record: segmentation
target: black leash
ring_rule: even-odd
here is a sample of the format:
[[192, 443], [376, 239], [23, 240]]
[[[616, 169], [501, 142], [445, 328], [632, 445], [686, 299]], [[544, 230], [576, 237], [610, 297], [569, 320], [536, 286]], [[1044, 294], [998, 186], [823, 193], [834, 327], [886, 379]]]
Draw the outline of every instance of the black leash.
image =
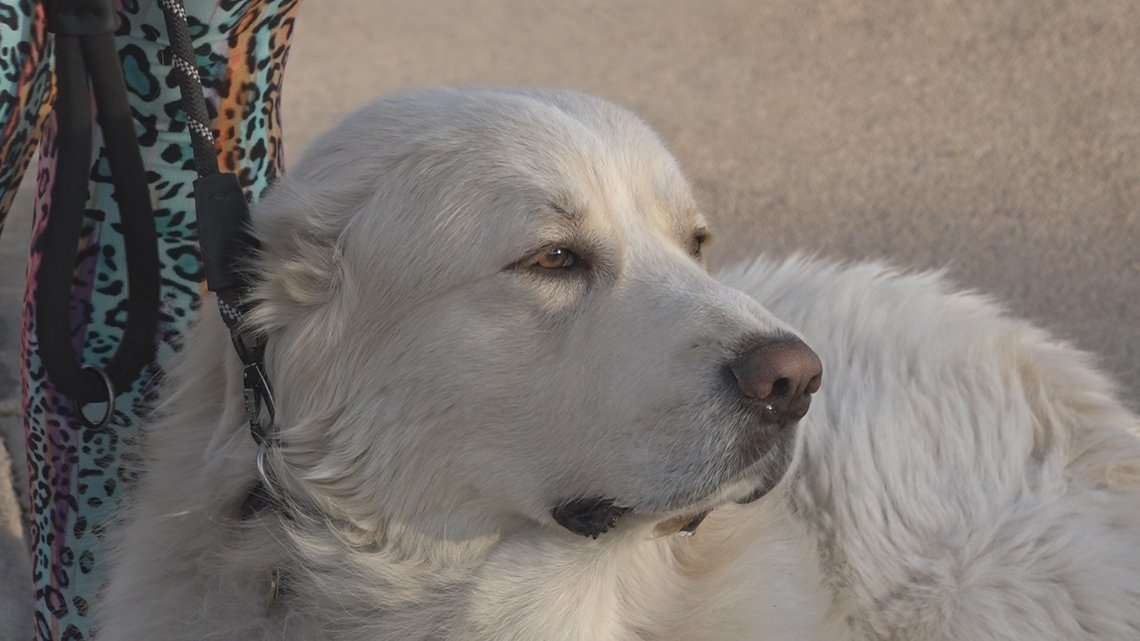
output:
[[[155, 228], [146, 177], [137, 143], [114, 35], [116, 17], [112, 0], [54, 0], [47, 3], [48, 27], [55, 35], [57, 97], [55, 111], [59, 148], [46, 227], [36, 243], [42, 257], [35, 275], [36, 330], [39, 352], [48, 376], [55, 387], [77, 403], [76, 412], [87, 427], [102, 429], [111, 422], [116, 394], [127, 390], [153, 357], [159, 305], [159, 262]], [[92, 93], [106, 148], [116, 198], [121, 216], [129, 292], [124, 334], [112, 358], [103, 368], [82, 364], [76, 359], [70, 307], [76, 248], [82, 231], [91, 158], [91, 99]], [[107, 406], [102, 419], [93, 422], [82, 412], [82, 405], [106, 401]]]
[[[36, 333], [41, 357], [53, 385], [80, 404], [107, 402], [106, 412], [99, 421], [91, 421], [77, 408], [80, 419], [90, 427], [103, 428], [111, 421], [116, 394], [127, 389], [153, 357], [159, 305], [159, 262], [153, 212], [114, 36], [116, 19], [113, 0], [50, 0], [47, 9], [49, 27], [55, 35], [57, 89], [56, 114], [60, 149], [52, 191], [51, 211], [37, 248], [43, 256], [36, 274]], [[208, 289], [217, 295], [219, 308], [243, 364], [246, 407], [254, 440], [264, 448], [268, 435], [259, 418], [263, 407], [273, 420], [275, 406], [263, 363], [265, 340], [249, 333], [242, 322], [248, 309], [248, 280], [240, 264], [259, 247], [249, 231], [249, 209], [236, 175], [219, 172], [210, 123], [184, 9], [180, 0], [160, 0], [171, 44], [171, 58], [179, 84], [199, 178], [195, 182], [195, 205]], [[115, 353], [103, 369], [78, 363], [74, 354], [70, 311], [75, 249], [82, 230], [91, 155], [91, 100], [92, 92], [106, 146], [113, 184], [122, 219], [129, 291], [125, 332]]]
[[[115, 396], [128, 388], [153, 358], [158, 319], [160, 267], [153, 213], [114, 35], [116, 20], [113, 0], [49, 0], [46, 13], [55, 38], [57, 88], [56, 115], [60, 149], [52, 189], [51, 211], [37, 247], [42, 256], [36, 275], [36, 334], [43, 364], [54, 385], [79, 405], [106, 401], [107, 411], [99, 421], [90, 421], [78, 407], [79, 416], [88, 427], [103, 428], [112, 420]], [[208, 289], [217, 295], [218, 305], [244, 367], [245, 402], [253, 438], [263, 449], [269, 441], [260, 417], [264, 408], [273, 422], [275, 406], [263, 363], [265, 341], [244, 326], [250, 284], [242, 265], [259, 247], [250, 232], [248, 206], [236, 175], [219, 171], [214, 141], [184, 7], [180, 0], [160, 0], [171, 44], [169, 60], [175, 69], [199, 178], [194, 183], [196, 215]], [[91, 160], [91, 99], [92, 93], [106, 146], [113, 184], [122, 219], [129, 292], [124, 335], [111, 360], [102, 368], [78, 363], [72, 347], [74, 340], [70, 319], [71, 291], [76, 246], [82, 230]]]
[[259, 446], [257, 464], [263, 480], [267, 479], [264, 467], [265, 451], [271, 444], [267, 428], [261, 421], [262, 408], [266, 410], [272, 423], [275, 417], [275, 404], [264, 365], [265, 339], [245, 326], [244, 320], [249, 308], [249, 279], [244, 262], [260, 248], [250, 229], [249, 208], [236, 175], [219, 171], [212, 130], [187, 22], [186, 12], [181, 0], [159, 0], [170, 40], [170, 62], [175, 70], [181, 96], [181, 105], [187, 119], [198, 178], [194, 183], [196, 218], [208, 289], [216, 294], [219, 310], [230, 333], [232, 342], [244, 366], [243, 382], [245, 405], [252, 437]]
[[[52, 189], [51, 211], [37, 247], [42, 256], [36, 275], [36, 335], [45, 369], [55, 386], [79, 405], [106, 401], [107, 409], [100, 421], [90, 421], [79, 406], [78, 415], [88, 427], [103, 429], [113, 417], [115, 396], [128, 388], [153, 358], [158, 319], [160, 266], [150, 197], [114, 36], [116, 21], [113, 0], [48, 0], [49, 27], [55, 35], [57, 90], [56, 115], [60, 149]], [[252, 437], [258, 445], [257, 467], [264, 484], [269, 485], [263, 459], [272, 441], [261, 417], [264, 409], [272, 425], [276, 409], [264, 364], [265, 339], [246, 327], [250, 284], [245, 262], [260, 248], [250, 229], [249, 208], [236, 175], [219, 171], [213, 134], [182, 0], [159, 0], [171, 43], [166, 62], [174, 66], [199, 178], [193, 183], [200, 245], [208, 289], [216, 294], [218, 307], [243, 365], [244, 400]], [[107, 150], [115, 197], [121, 211], [129, 292], [126, 325], [122, 341], [105, 368], [77, 363], [70, 312], [75, 250], [82, 231], [91, 158], [91, 97], [92, 93]]]

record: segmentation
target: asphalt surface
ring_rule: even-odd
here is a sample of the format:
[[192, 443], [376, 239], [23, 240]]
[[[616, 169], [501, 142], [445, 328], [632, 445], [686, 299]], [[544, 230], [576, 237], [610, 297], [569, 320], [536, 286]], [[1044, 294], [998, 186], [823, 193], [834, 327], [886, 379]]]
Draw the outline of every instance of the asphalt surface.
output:
[[[1015, 312], [1092, 352], [1134, 408], [1140, 407], [1140, 3], [1133, 0], [817, 0], [565, 0], [556, 3], [522, 0], [434, 0], [430, 3], [369, 0], [308, 0], [299, 17], [283, 95], [287, 155], [293, 159], [319, 131], [374, 95], [427, 84], [502, 84], [575, 88], [633, 108], [657, 129], [686, 169], [715, 225], [716, 241], [709, 251], [714, 266], [760, 251], [781, 254], [802, 250], [840, 259], [885, 259], [903, 268], [944, 268], [961, 286], [989, 293]], [[18, 443], [15, 421], [18, 319], [31, 208], [26, 188], [0, 238], [0, 423], [6, 438]], [[8, 630], [27, 629], [0, 601], [0, 640]], [[0, 560], [5, 585], [21, 571], [18, 560]]]

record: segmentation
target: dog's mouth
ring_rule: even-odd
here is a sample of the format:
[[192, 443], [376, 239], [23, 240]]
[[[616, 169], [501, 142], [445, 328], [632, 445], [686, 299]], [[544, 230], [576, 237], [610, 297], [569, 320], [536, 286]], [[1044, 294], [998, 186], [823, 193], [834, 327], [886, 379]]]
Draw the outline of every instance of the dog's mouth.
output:
[[[570, 501], [552, 509], [552, 515], [557, 523], [572, 533], [596, 539], [601, 535], [617, 527], [619, 519], [633, 511], [633, 509], [616, 505], [612, 499], [594, 498]], [[683, 514], [669, 518], [658, 523], [655, 528], [655, 533], [659, 535], [678, 533], [693, 534], [711, 510], [710, 508], [693, 514]]]
[[[551, 515], [558, 524], [574, 534], [594, 539], [618, 527], [619, 523], [623, 518], [638, 513], [635, 508], [624, 506], [611, 498], [593, 497], [563, 502], [551, 510]], [[782, 473], [773, 480], [770, 473], [763, 476], [759, 483], [741, 493], [729, 494], [727, 498], [702, 502], [690, 508], [684, 508], [657, 522], [654, 527], [655, 537], [673, 534], [690, 535], [695, 533], [708, 514], [721, 505], [731, 502], [743, 505], [757, 501], [771, 491], [782, 477]]]
[[551, 513], [557, 523], [571, 532], [580, 535], [596, 539], [601, 535], [616, 527], [619, 519], [632, 510], [630, 508], [617, 505], [613, 499], [596, 497], [567, 501], [554, 508]]
[[794, 451], [795, 429], [790, 425], [776, 432], [753, 430], [739, 443], [736, 455], [725, 476], [700, 490], [677, 494], [666, 501], [648, 502], [612, 496], [573, 497], [560, 502], [550, 512], [556, 523], [574, 534], [595, 539], [618, 527], [621, 522], [634, 519], [641, 524], [653, 524], [655, 535], [677, 534], [692, 535], [712, 510], [733, 503], [744, 505], [761, 499], [777, 486], [790, 466]]

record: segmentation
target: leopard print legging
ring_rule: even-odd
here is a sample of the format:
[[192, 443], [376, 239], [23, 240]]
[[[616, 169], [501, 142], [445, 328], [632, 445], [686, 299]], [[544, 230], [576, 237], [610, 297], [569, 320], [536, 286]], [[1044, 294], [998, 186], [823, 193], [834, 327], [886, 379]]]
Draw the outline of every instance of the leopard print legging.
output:
[[[73, 402], [52, 386], [40, 361], [35, 330], [34, 276], [40, 261], [34, 250], [30, 256], [22, 326], [22, 385], [28, 462], [36, 639], [89, 640], [105, 565], [103, 537], [115, 518], [116, 504], [135, 471], [131, 461], [141, 422], [154, 401], [154, 384], [171, 361], [202, 294], [203, 281], [192, 206], [192, 155], [171, 67], [159, 61], [167, 39], [161, 8], [155, 0], [117, 0], [117, 40], [154, 211], [162, 268], [159, 320], [154, 361], [116, 401], [111, 429], [102, 432], [86, 429], [77, 419]], [[184, 0], [215, 132], [220, 165], [238, 175], [249, 199], [257, 199], [282, 170], [280, 107], [281, 86], [298, 0]], [[5, 0], [0, 7], [0, 230], [16, 189], [37, 143], [40, 149], [31, 246], [45, 227], [57, 153], [53, 105], [52, 38], [46, 31], [42, 3], [31, 0]], [[74, 351], [82, 364], [100, 366], [110, 359], [123, 332], [126, 284], [122, 234], [100, 133], [96, 129], [91, 164], [87, 212], [75, 256], [70, 322]]]

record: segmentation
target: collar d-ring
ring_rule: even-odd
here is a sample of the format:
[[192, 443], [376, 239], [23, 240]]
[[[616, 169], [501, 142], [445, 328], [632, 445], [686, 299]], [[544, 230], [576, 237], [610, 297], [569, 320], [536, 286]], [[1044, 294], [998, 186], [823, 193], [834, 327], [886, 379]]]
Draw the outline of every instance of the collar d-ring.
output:
[[77, 408], [77, 413], [82, 423], [87, 427], [94, 429], [102, 430], [109, 424], [114, 413], [114, 406], [116, 398], [114, 387], [109, 375], [102, 369], [94, 366], [84, 366], [80, 369], [92, 371], [97, 374], [103, 381], [107, 395], [106, 406], [103, 416], [96, 422], [89, 419], [84, 412], [82, 406]]

